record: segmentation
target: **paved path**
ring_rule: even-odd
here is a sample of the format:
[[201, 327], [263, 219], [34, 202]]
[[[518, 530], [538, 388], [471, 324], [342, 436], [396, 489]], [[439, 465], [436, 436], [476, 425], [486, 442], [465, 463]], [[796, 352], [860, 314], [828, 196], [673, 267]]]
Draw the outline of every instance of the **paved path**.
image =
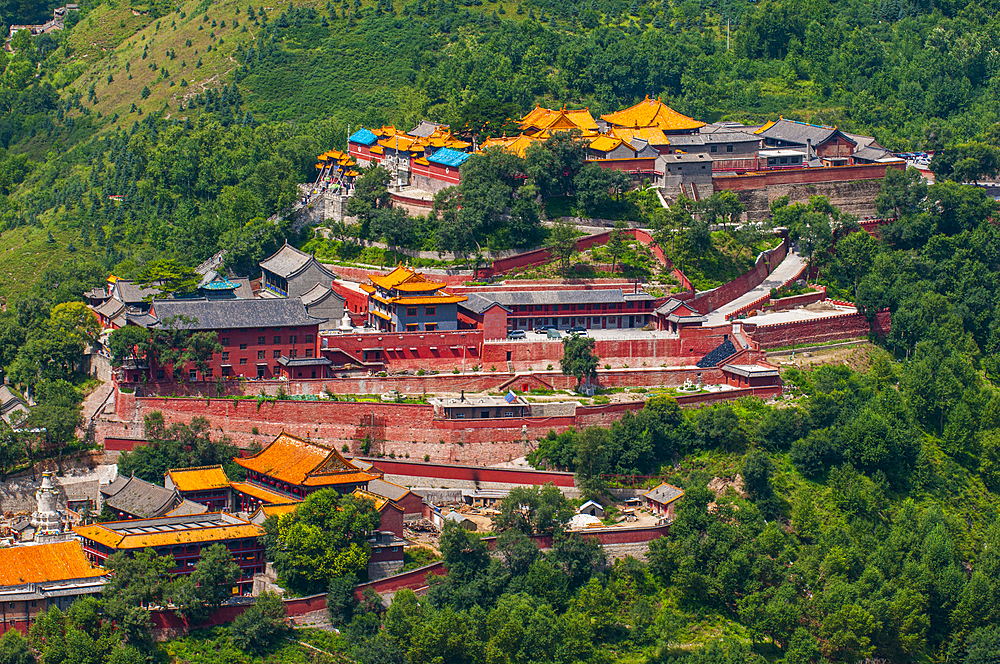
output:
[[86, 432], [91, 420], [108, 398], [113, 390], [113, 383], [109, 381], [102, 384], [96, 389], [84, 398], [81, 409], [83, 418], [83, 428], [77, 430], [77, 434], [81, 439], [86, 436]]
[[744, 295], [707, 314], [706, 326], [721, 325], [726, 323], [725, 316], [765, 295], [773, 288], [778, 288], [797, 276], [800, 271], [805, 267], [805, 260], [798, 254], [790, 251], [786, 257], [761, 284]]

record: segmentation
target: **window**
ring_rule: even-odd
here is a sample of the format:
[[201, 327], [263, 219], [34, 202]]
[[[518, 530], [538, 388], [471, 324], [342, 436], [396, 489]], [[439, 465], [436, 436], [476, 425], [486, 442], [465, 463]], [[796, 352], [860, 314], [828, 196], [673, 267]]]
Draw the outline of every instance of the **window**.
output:
[[264, 377], [266, 373], [266, 365], [259, 365], [261, 366], [257, 366], [257, 377], [260, 378], [264, 378]]
[[309, 334], [307, 335], [306, 336], [306, 343], [310, 344], [314, 342], [314, 335], [310, 334]]
[[504, 413], [504, 417], [513, 417], [514, 415], [513, 411], [505, 411]]
[[276, 349], [274, 350], [273, 351], [273, 358], [276, 359], [281, 357], [281, 351], [280, 349]]
[[207, 379], [213, 377], [213, 368], [208, 368], [203, 376]]
[[719, 146], [713, 145], [710, 147], [710, 152], [712, 153], [716, 153]]
[[314, 357], [314, 352], [312, 348], [307, 348], [305, 351], [305, 357], [310, 358]]
[[289, 343], [292, 344], [296, 344], [297, 342], [297, 335], [291, 335], [289, 338]]
[[224, 351], [226, 352], [223, 352], [222, 357], [223, 360], [229, 360], [230, 358], [230, 354], [228, 351]]
[[425, 331], [436, 331], [437, 329], [437, 324], [435, 323], [426, 323], [425, 326]]
[[416, 316], [417, 314], [417, 308], [415, 307], [407, 307], [406, 314], [408, 316]]
[[432, 316], [436, 315], [436, 306], [426, 306], [425, 309], [425, 315], [428, 316]]
[[242, 350], [246, 350], [248, 347], [249, 346], [245, 343], [241, 343], [240, 345], [239, 343], [239, 349]]
[[297, 349], [292, 348], [294, 349], [290, 349], [289, 354], [289, 358], [293, 358], [297, 357]]
[[728, 153], [732, 153], [734, 150], [733, 145], [727, 145], [726, 148], [726, 152]]
[[257, 341], [258, 345], [264, 345], [266, 342], [266, 337], [262, 336], [259, 336]]
[[226, 337], [222, 338], [221, 338], [220, 342], [222, 346], [229, 346], [230, 344], [230, 338]]
[[461, 412], [455, 414], [456, 419], [464, 419], [465, 417], [465, 413]]
[[192, 382], [193, 381], [197, 380], [197, 371], [196, 369], [192, 369], [190, 370], [189, 371], [189, 378]]
[[788, 158], [786, 157], [780, 157], [779, 161], [781, 165], [782, 164], [787, 164], [788, 162]]
[[418, 331], [418, 326], [416, 323], [406, 324], [406, 331], [409, 332], [413, 332]]
[[260, 349], [257, 353], [257, 359], [266, 359], [265, 351]]
[[280, 366], [278, 365], [274, 365], [272, 375], [277, 377], [280, 373]]
[[278, 344], [282, 343], [281, 340], [281, 336], [279, 335], [277, 335], [273, 337], [273, 342], [274, 344]]
[[159, 381], [160, 380], [164, 379], [165, 373], [163, 369], [158, 369], [156, 373], [156, 377]]
[[247, 358], [240, 358], [239, 360], [239, 364], [242, 365], [246, 365], [247, 363]]

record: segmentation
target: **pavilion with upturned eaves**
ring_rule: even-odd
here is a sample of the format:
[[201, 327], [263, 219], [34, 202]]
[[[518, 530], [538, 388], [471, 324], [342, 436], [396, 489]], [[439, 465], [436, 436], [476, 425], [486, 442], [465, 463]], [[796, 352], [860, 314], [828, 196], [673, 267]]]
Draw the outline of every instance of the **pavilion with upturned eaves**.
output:
[[350, 493], [357, 489], [367, 489], [368, 484], [375, 476], [361, 471], [349, 462], [335, 450], [283, 433], [253, 457], [246, 458], [236, 457], [233, 461], [248, 470], [247, 482], [232, 482], [235, 509], [251, 512], [262, 504], [288, 502], [289, 499], [302, 500], [310, 494], [321, 489], [333, 489], [342, 494]]

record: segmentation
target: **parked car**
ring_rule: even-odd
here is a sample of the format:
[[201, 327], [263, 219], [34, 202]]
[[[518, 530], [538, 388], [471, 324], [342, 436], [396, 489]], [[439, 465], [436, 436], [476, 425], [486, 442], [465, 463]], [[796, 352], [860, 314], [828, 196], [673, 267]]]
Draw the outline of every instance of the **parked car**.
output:
[[583, 326], [576, 326], [569, 329], [569, 334], [583, 336], [587, 336], [589, 331]]
[[558, 329], [552, 325], [546, 325], [542, 326], [534, 327], [533, 332], [537, 334], [547, 334], [548, 331]]
[[522, 339], [526, 337], [526, 332], [523, 330], [513, 330], [508, 332], [508, 339]]
[[556, 327], [551, 329], [547, 330], [547, 338], [552, 339], [557, 339], [557, 340], [562, 338], [562, 334]]

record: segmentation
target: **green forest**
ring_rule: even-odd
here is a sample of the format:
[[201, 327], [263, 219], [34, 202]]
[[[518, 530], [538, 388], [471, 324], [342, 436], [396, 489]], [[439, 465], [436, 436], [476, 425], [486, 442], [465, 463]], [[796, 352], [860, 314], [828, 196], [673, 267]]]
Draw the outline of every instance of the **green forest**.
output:
[[[539, 441], [532, 464], [574, 471], [588, 498], [606, 496], [609, 474], [659, 474], [686, 491], [669, 534], [653, 545], [647, 561], [617, 560], [563, 529], [570, 506], [552, 491], [537, 490], [502, 505], [495, 548], [459, 528], [446, 528], [440, 546], [448, 571], [421, 597], [403, 590], [387, 605], [346, 592], [366, 557], [364, 538], [319, 510], [270, 524], [268, 541], [284, 578], [300, 592], [329, 592], [330, 617], [340, 635], [297, 629], [291, 642], [272, 596], [232, 624], [153, 644], [140, 607], [177, 597], [182, 614], [216, 602], [232, 571], [209, 557], [198, 584], [172, 585], [163, 578], [169, 560], [116, 561], [116, 580], [103, 598], [40, 619], [26, 640], [9, 634], [0, 641], [0, 662], [283, 662], [345, 660], [371, 664], [669, 663], [677, 664], [915, 662], [990, 664], [1000, 661], [1000, 241], [995, 200], [960, 181], [990, 178], [1000, 169], [1000, 27], [996, 4], [939, 0], [501, 0], [301, 0], [264, 5], [240, 0], [85, 0], [60, 31], [33, 37], [19, 31], [0, 60], [0, 367], [39, 399], [29, 425], [47, 428], [52, 454], [73, 450], [81, 397], [94, 386], [74, 371], [74, 360], [96, 336], [81, 295], [113, 273], [133, 278], [165, 260], [187, 269], [225, 248], [228, 267], [245, 273], [284, 241], [337, 253], [340, 241], [361, 237], [396, 246], [460, 252], [567, 241], [541, 224], [549, 207], [569, 202], [591, 215], [623, 210], [652, 226], [671, 255], [705, 286], [721, 282], [707, 221], [735, 214], [726, 199], [663, 210], [585, 166], [571, 140], [555, 139], [524, 158], [498, 154], [470, 160], [464, 187], [435, 200], [437, 218], [405, 219], [384, 204], [385, 173], [366, 171], [355, 202], [358, 228], [331, 229], [331, 240], [295, 232], [280, 216], [299, 196], [297, 184], [314, 179], [316, 154], [344, 146], [349, 128], [434, 119], [478, 140], [504, 131], [534, 105], [587, 107], [597, 116], [657, 95], [680, 112], [705, 121], [795, 118], [873, 135], [892, 150], [936, 150], [934, 186], [908, 173], [888, 171], [878, 201], [879, 214], [894, 219], [873, 238], [823, 200], [773, 205], [771, 222], [789, 229], [832, 297], [853, 301], [871, 319], [884, 308], [892, 313], [892, 332], [875, 343], [857, 365], [783, 371], [789, 392], [772, 404], [753, 399], [687, 412], [663, 395], [612, 426], [551, 435]], [[223, 462], [231, 456], [201, 421], [171, 427], [152, 421], [157, 447], [124, 456], [123, 468], [157, 481], [167, 466]], [[333, 529], [345, 555], [307, 575], [284, 543]], [[0, 25], [43, 22], [60, 3], [0, 1]], [[11, 470], [32, 450], [5, 434], [0, 436], [0, 472]], [[734, 233], [725, 241], [745, 252], [761, 238]], [[551, 534], [554, 547], [542, 553], [529, 537]], [[327, 513], [356, 509], [325, 496]]]

